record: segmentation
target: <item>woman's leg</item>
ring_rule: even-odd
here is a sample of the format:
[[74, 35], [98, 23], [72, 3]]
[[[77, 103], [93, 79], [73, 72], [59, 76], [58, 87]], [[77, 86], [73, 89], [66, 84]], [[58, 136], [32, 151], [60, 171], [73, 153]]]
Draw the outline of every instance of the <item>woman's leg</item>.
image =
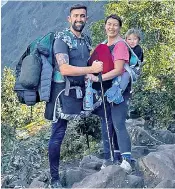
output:
[[[100, 117], [101, 119], [101, 129], [103, 145], [104, 155], [104, 159], [106, 159], [107, 160], [111, 158], [110, 145], [111, 142], [111, 146], [112, 144], [112, 136], [113, 130], [112, 132], [113, 127], [111, 115], [111, 111], [110, 106], [107, 102], [106, 104], [107, 118], [109, 132], [110, 138], [110, 143], [109, 144], [109, 140], [107, 128], [105, 116], [104, 109], [103, 105], [102, 105], [93, 111], [93, 115], [94, 114]], [[113, 152], [113, 147], [112, 149], [112, 154]], [[117, 144], [117, 141], [116, 142]]]
[[113, 153], [114, 157], [114, 161], [119, 162], [121, 162], [122, 159], [121, 154], [119, 148], [117, 137], [117, 136], [114, 126], [113, 127], [113, 134], [111, 135], [113, 135], [112, 139], [113, 145], [114, 155]]
[[111, 105], [111, 113], [114, 126], [117, 136], [119, 148], [122, 155], [122, 158], [126, 160], [130, 163], [131, 157], [131, 142], [130, 137], [126, 128], [125, 122], [126, 120], [128, 109], [128, 102], [127, 104], [129, 97], [124, 95], [124, 102], [121, 103], [117, 105], [115, 103], [112, 107]]

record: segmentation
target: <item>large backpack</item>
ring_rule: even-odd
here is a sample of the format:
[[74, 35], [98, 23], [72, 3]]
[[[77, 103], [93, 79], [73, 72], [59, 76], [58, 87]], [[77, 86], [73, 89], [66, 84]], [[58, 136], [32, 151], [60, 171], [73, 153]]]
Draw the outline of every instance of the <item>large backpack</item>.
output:
[[40, 83], [40, 79], [42, 68], [42, 61], [41, 57], [42, 55], [47, 58], [47, 60], [52, 67], [53, 57], [53, 50], [52, 48], [54, 40], [54, 33], [50, 32], [43, 37], [39, 37], [32, 42], [27, 48], [26, 50], [20, 58], [16, 66], [15, 74], [16, 76], [16, 80], [14, 88], [15, 93], [16, 92], [19, 102], [31, 106], [36, 104], [36, 103], [41, 101], [40, 98], [38, 88]]
[[[55, 60], [53, 54], [53, 46], [55, 38], [60, 37], [68, 46], [71, 50], [73, 44], [71, 40], [75, 38], [69, 35], [69, 30], [65, 30], [64, 32], [60, 32], [56, 33], [51, 32], [44, 36], [45, 37], [40, 37], [35, 40], [28, 46], [26, 50], [21, 57], [16, 67], [16, 80], [14, 90], [17, 94], [18, 100], [22, 103], [31, 106], [36, 104], [36, 103], [41, 101], [39, 93], [40, 81], [41, 72], [43, 63], [42, 60], [42, 56], [46, 57], [51, 66], [54, 67], [53, 63]], [[80, 86], [76, 86], [70, 87], [70, 82], [67, 77], [64, 77], [66, 83], [60, 83], [59, 85], [60, 91], [56, 98], [53, 113], [53, 121], [57, 121], [60, 116], [62, 119], [71, 120], [75, 119], [76, 120], [89, 115], [91, 111], [85, 111], [81, 109], [81, 105], [80, 101], [84, 102], [82, 98], [83, 98]], [[91, 43], [89, 37], [85, 35], [85, 41], [88, 48], [90, 48]], [[66, 108], [66, 104], [71, 104], [74, 108], [73, 112], [69, 109]], [[99, 106], [101, 102], [97, 102], [94, 106]], [[77, 97], [69, 95], [73, 93]], [[62, 76], [60, 79], [64, 78]]]

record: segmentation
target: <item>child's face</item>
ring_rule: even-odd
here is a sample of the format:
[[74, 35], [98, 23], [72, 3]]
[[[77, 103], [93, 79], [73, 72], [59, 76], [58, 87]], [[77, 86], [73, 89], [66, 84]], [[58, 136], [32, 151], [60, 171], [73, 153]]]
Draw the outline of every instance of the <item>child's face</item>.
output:
[[138, 35], [133, 34], [129, 35], [126, 39], [126, 41], [133, 49], [137, 44], [138, 46], [139, 40], [140, 39], [136, 36]]

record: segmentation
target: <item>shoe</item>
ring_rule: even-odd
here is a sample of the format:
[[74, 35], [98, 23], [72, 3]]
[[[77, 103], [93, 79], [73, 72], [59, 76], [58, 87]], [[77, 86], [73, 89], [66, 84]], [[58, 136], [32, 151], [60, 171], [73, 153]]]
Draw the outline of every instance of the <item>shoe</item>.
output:
[[124, 159], [123, 160], [120, 166], [120, 167], [124, 169], [128, 174], [132, 172], [132, 168], [129, 162]]
[[102, 166], [101, 165], [101, 170], [107, 167], [108, 166], [113, 164], [113, 162], [109, 159], [105, 160], [104, 159]]
[[56, 181], [55, 181], [51, 183], [51, 188], [62, 188], [61, 182], [58, 180]]

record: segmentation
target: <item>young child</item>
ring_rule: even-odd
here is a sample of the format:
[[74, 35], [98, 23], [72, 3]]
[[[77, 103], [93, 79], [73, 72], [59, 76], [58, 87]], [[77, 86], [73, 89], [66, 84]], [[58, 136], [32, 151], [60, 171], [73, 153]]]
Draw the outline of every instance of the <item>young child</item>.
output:
[[[129, 46], [130, 46], [133, 51], [137, 56], [140, 61], [143, 62], [143, 51], [139, 44], [140, 40], [141, 40], [140, 33], [137, 29], [131, 28], [133, 29], [129, 29], [126, 33], [125, 36], [125, 40]], [[124, 91], [128, 85], [128, 84], [130, 80], [130, 76], [128, 72], [124, 72], [121, 78], [120, 89], [121, 87], [122, 91]], [[137, 64], [134, 69], [135, 72], [139, 75], [140, 75], [140, 69], [138, 63]]]
[[133, 29], [130, 29], [126, 32], [125, 37], [126, 42], [127, 42], [137, 56], [140, 61], [143, 62], [143, 51], [139, 44], [140, 40], [141, 40], [140, 33], [137, 29], [131, 28]]

